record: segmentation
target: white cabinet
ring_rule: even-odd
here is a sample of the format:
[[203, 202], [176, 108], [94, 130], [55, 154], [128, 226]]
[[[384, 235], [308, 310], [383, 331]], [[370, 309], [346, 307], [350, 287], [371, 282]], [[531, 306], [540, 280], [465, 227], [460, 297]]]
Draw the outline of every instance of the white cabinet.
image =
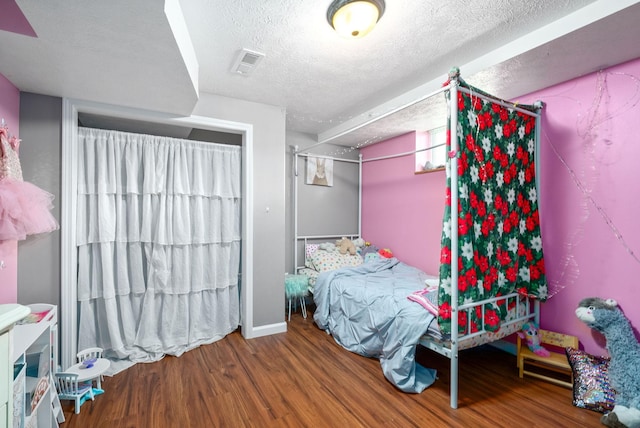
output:
[[53, 374], [57, 369], [57, 307], [53, 305], [38, 304], [29, 306], [31, 314], [23, 320], [28, 322], [16, 325], [13, 330], [14, 336], [14, 344], [12, 362], [14, 363], [13, 382], [14, 404], [12, 414], [14, 418], [12, 423], [14, 428], [22, 428], [33, 427], [44, 428], [57, 427], [64, 419], [53, 380]]
[[[9, 408], [11, 407], [12, 391], [10, 379], [14, 371], [9, 371], [12, 366], [10, 358], [10, 331], [5, 331], [0, 336], [0, 366], [1, 370], [0, 375], [0, 385], [2, 385], [2, 389], [0, 391], [0, 422], [7, 423]], [[9, 426], [7, 425], [0, 424], [0, 426]]]
[[15, 323], [22, 319], [30, 313], [29, 308], [16, 304], [4, 304], [0, 306], [0, 426], [8, 427], [13, 425], [13, 378], [14, 374], [13, 345], [13, 328]]

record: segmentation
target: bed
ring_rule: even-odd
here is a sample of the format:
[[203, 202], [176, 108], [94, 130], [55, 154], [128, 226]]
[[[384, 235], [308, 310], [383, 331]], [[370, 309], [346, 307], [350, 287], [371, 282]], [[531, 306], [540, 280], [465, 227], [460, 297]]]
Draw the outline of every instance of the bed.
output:
[[434, 315], [406, 297], [424, 288], [428, 276], [418, 269], [405, 264], [394, 258], [379, 258], [359, 265], [321, 273], [317, 278], [313, 295], [316, 306], [314, 320], [318, 327], [330, 333], [341, 346], [360, 355], [379, 359], [385, 377], [399, 389], [406, 392], [421, 392], [435, 381], [435, 371], [415, 363], [415, 351], [418, 341], [435, 319]]
[[[539, 114], [542, 104], [522, 106], [506, 102], [474, 88], [462, 80], [457, 69], [452, 69], [447, 82], [434, 96], [444, 96], [448, 101], [447, 136], [447, 182], [445, 211], [442, 228], [440, 266], [435, 285], [432, 277], [394, 258], [339, 266], [317, 273], [312, 289], [316, 309], [314, 320], [320, 328], [332, 334], [336, 341], [348, 350], [379, 359], [386, 378], [402, 391], [419, 393], [436, 380], [433, 370], [418, 365], [413, 357], [418, 344], [451, 359], [451, 408], [458, 408], [458, 351], [492, 342], [518, 331], [526, 320], [539, 321], [539, 304], [548, 298], [539, 222], [536, 175], [536, 150], [539, 137]], [[296, 246], [301, 239], [296, 230]], [[302, 236], [306, 249], [310, 243]], [[457, 138], [450, 138], [453, 129]]]

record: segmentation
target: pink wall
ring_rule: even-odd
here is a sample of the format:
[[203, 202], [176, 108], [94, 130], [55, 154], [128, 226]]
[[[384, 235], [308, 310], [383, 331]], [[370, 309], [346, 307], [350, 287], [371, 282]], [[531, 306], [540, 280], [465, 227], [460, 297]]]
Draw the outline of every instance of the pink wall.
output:
[[35, 32], [17, 4], [14, 0], [6, 0], [2, 2], [2, 12], [0, 15], [0, 30], [14, 32], [16, 33], [33, 37], [37, 37]]
[[541, 195], [541, 223], [550, 293], [554, 294], [542, 308], [541, 326], [577, 335], [587, 351], [596, 354], [605, 354], [603, 336], [592, 331], [575, 317], [574, 311], [581, 298], [596, 296], [616, 299], [636, 330], [640, 329], [640, 312], [637, 308], [640, 270], [640, 200], [638, 196], [640, 146], [635, 128], [640, 116], [640, 59], [623, 64], [524, 96], [519, 100], [524, 103], [542, 99], [545, 103], [540, 165]]
[[[551, 298], [542, 305], [541, 327], [578, 336], [585, 350], [596, 355], [605, 355], [604, 338], [591, 330], [576, 318], [574, 311], [581, 298], [596, 296], [616, 299], [636, 330], [640, 329], [640, 312], [637, 307], [640, 284], [640, 232], [640, 200], [638, 196], [640, 145], [635, 126], [640, 118], [640, 59], [629, 62], [518, 98], [519, 103], [545, 102], [540, 155], [540, 207], [545, 261]], [[380, 246], [389, 246], [400, 259], [430, 272], [436, 272], [440, 232], [426, 229], [439, 229], [443, 211], [445, 178], [442, 172], [419, 175], [413, 175], [412, 157], [365, 164], [363, 171], [363, 236]], [[411, 149], [411, 136], [404, 136], [362, 150], [365, 157], [395, 153]]]
[[[392, 159], [365, 163], [363, 167], [362, 212], [362, 237], [379, 247], [390, 248], [396, 257], [431, 274], [437, 275], [439, 267], [440, 243], [446, 181], [444, 171], [414, 175], [415, 165], [414, 156], [405, 156]], [[360, 150], [364, 159], [415, 150], [416, 134], [412, 132]]]
[[[0, 303], [15, 303], [17, 300], [17, 241], [5, 241], [0, 243]], [[9, 130], [12, 135], [18, 135], [19, 125], [19, 102], [20, 98], [19, 91], [10, 81], [0, 74], [0, 118], [5, 118], [5, 123], [9, 126]]]

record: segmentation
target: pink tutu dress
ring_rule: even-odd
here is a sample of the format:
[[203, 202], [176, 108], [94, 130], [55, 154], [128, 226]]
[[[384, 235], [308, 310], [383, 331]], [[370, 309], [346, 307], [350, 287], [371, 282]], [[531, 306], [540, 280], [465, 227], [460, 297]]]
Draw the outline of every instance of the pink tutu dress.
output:
[[47, 233], [58, 229], [58, 224], [50, 211], [53, 207], [53, 195], [28, 182], [23, 181], [22, 172], [18, 155], [18, 148], [20, 140], [14, 137], [9, 138], [7, 127], [0, 127], [0, 241], [13, 240], [24, 240], [29, 235]]

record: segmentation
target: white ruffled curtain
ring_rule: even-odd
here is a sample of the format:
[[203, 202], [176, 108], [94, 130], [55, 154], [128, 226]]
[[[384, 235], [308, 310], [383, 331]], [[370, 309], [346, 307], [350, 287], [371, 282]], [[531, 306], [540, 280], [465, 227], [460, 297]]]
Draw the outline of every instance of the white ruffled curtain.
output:
[[78, 349], [100, 345], [109, 357], [137, 362], [159, 360], [166, 354], [179, 355], [200, 345], [219, 340], [239, 326], [239, 294], [238, 283], [241, 237], [241, 147], [106, 130], [78, 128], [79, 151], [77, 225], [79, 326]]

